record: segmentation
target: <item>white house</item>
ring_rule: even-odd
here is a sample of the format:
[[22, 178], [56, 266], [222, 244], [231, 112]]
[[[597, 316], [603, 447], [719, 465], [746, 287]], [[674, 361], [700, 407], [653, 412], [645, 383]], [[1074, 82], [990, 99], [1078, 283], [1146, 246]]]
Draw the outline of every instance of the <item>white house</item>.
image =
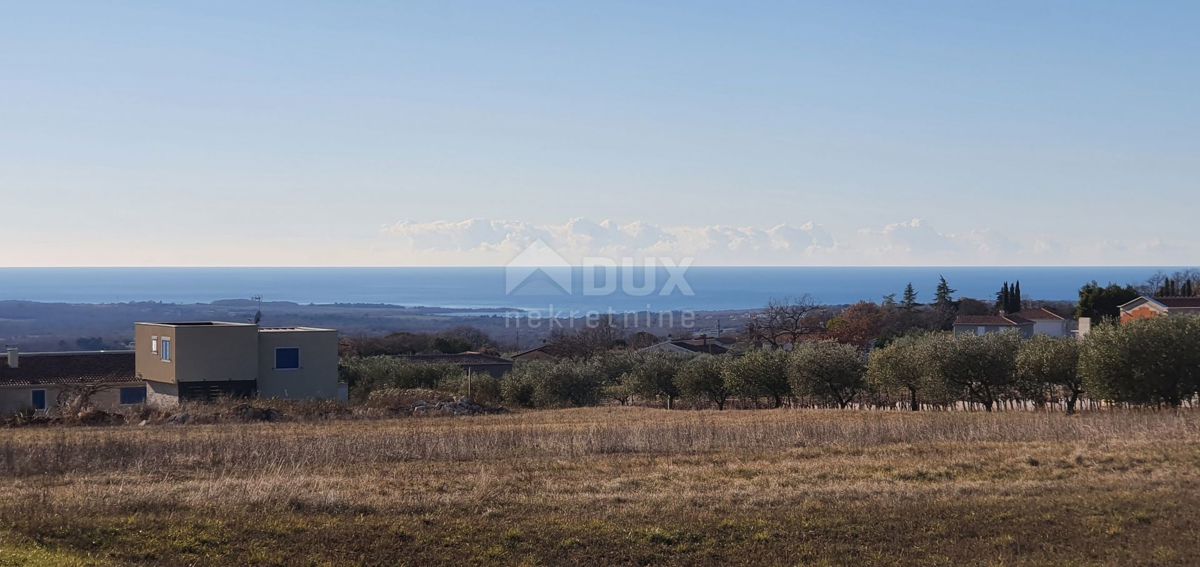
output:
[[1014, 315], [1034, 322], [1033, 333], [1055, 337], [1066, 337], [1071, 336], [1071, 321], [1043, 307], [1024, 309]]

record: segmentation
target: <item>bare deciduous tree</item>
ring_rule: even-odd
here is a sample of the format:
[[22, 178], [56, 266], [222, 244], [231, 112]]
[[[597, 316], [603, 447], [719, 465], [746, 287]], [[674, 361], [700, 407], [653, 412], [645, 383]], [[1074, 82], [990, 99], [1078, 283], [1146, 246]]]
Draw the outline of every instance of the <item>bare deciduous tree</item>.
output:
[[752, 315], [745, 328], [747, 337], [752, 344], [779, 348], [786, 344], [793, 343], [802, 335], [818, 331], [820, 325], [814, 320], [819, 308], [808, 294], [792, 298], [772, 299], [764, 309]]

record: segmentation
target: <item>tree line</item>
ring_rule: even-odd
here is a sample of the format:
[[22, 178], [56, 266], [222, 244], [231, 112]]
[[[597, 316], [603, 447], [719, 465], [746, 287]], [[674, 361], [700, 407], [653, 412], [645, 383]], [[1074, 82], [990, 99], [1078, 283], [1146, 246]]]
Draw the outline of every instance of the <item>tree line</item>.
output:
[[682, 400], [689, 407], [727, 408], [735, 400], [742, 407], [808, 406], [837, 408], [902, 406], [910, 410], [972, 406], [991, 411], [1006, 404], [1039, 407], [1061, 406], [1073, 414], [1083, 399], [1123, 404], [1176, 407], [1194, 400], [1200, 388], [1200, 317], [1168, 317], [1097, 328], [1083, 340], [1038, 336], [1027, 340], [1009, 332], [982, 335], [927, 332], [905, 335], [868, 354], [852, 345], [827, 339], [795, 343], [791, 348], [757, 348], [735, 355], [710, 356], [612, 351], [588, 358], [524, 362], [503, 378], [467, 377], [456, 366], [410, 363], [387, 357], [356, 358], [343, 363], [343, 371], [357, 400], [378, 388], [435, 388], [465, 396], [469, 391], [477, 400], [530, 408], [555, 408], [638, 402], [676, 409]]

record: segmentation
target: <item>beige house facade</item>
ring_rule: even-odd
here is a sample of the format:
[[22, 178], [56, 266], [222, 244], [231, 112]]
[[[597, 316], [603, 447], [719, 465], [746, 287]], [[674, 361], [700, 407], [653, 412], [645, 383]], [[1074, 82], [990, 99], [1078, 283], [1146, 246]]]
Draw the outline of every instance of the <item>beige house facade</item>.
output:
[[256, 324], [207, 321], [170, 323], [139, 323], [135, 324], [136, 376], [146, 383], [148, 404], [171, 405], [183, 401], [209, 401], [223, 397], [257, 397], [284, 399], [344, 399], [344, 389], [338, 383], [338, 338], [335, 330], [306, 327], [260, 327]]

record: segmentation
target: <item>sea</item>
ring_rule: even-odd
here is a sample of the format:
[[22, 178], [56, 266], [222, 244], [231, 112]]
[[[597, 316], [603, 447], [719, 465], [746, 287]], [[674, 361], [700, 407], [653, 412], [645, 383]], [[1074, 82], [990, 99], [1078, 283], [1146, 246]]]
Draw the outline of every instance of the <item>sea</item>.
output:
[[1173, 273], [1182, 267], [1097, 267], [736, 267], [644, 268], [585, 271], [581, 267], [509, 270], [499, 267], [305, 268], [0, 268], [0, 300], [101, 304], [144, 301], [175, 303], [205, 303], [219, 300], [261, 297], [263, 301], [288, 301], [302, 303], [384, 304], [448, 308], [478, 311], [515, 309], [540, 312], [589, 311], [637, 312], [738, 310], [761, 307], [771, 300], [807, 296], [821, 304], [846, 304], [864, 300], [877, 301], [889, 293], [899, 296], [908, 282], [918, 291], [918, 300], [931, 300], [939, 278], [944, 276], [959, 297], [992, 298], [1003, 282], [1020, 282], [1024, 299], [1076, 300], [1080, 286], [1094, 280], [1100, 283], [1141, 283], [1157, 272]]

